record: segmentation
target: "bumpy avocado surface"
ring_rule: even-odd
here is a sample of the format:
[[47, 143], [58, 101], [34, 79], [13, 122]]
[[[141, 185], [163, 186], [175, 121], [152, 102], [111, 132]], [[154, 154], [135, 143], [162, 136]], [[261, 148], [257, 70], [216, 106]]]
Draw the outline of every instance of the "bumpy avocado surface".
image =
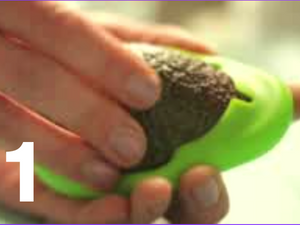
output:
[[144, 128], [148, 138], [148, 147], [146, 155], [142, 163], [132, 170], [143, 170], [152, 168], [168, 162], [176, 150], [181, 146], [196, 139], [200, 138], [208, 132], [219, 120], [227, 108], [231, 99], [238, 96], [233, 82], [230, 77], [214, 66], [206, 63], [197, 58], [182, 53], [176, 50], [165, 48], [138, 44], [140, 45], [131, 45], [130, 48], [147, 62], [156, 72], [161, 77], [163, 89], [161, 98], [154, 107], [146, 111], [133, 111], [132, 114], [140, 123]]

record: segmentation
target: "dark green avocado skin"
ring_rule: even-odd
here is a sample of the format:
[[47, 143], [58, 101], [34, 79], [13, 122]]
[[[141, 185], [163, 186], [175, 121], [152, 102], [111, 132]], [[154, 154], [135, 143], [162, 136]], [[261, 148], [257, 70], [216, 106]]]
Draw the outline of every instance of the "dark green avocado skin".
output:
[[137, 119], [144, 129], [148, 139], [148, 148], [143, 161], [131, 171], [152, 169], [169, 161], [175, 151], [181, 146], [205, 135], [219, 120], [227, 108], [231, 99], [238, 95], [233, 82], [229, 76], [213, 66], [193, 57], [181, 53], [181, 52], [165, 48], [153, 48], [141, 45], [130, 46], [133, 51], [143, 58], [156, 72], [161, 78], [163, 89], [161, 98], [154, 107], [146, 111], [132, 111], [133, 117]]

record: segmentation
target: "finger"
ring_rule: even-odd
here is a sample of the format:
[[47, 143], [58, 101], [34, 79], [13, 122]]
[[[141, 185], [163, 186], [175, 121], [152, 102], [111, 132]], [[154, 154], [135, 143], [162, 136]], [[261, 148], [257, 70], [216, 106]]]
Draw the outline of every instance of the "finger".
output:
[[34, 142], [35, 146], [35, 162], [48, 167], [58, 174], [67, 176], [76, 181], [82, 182], [94, 189], [98, 190], [110, 190], [115, 184], [119, 177], [118, 171], [111, 166], [98, 156], [95, 155], [95, 151], [85, 144], [79, 137], [64, 130], [54, 125], [37, 115], [0, 93], [0, 135], [1, 137], [0, 148], [7, 150], [14, 150], [19, 148], [23, 142]]
[[157, 219], [162, 217], [164, 215], [168, 208], [171, 200], [172, 190], [169, 182], [161, 178], [152, 178], [139, 184], [133, 193], [131, 198], [132, 206], [132, 210], [131, 219], [133, 223], [140, 224], [149, 224], [153, 222]]
[[132, 117], [115, 102], [101, 93], [97, 93], [74, 76], [67, 70], [55, 62], [35, 52], [24, 49], [9, 42], [0, 36], [0, 61], [2, 62], [0, 74], [0, 88], [3, 92], [30, 108], [69, 130], [77, 134], [90, 144], [111, 163], [119, 167], [126, 168], [139, 163], [145, 153], [146, 139], [143, 130], [139, 124], [131, 118]]
[[176, 223], [207, 224], [214, 224], [219, 222], [227, 213], [229, 206], [227, 193], [225, 187], [219, 174], [213, 169], [209, 167], [198, 167], [185, 174], [181, 181], [181, 185], [178, 199], [176, 200], [168, 213], [168, 217], [172, 222]]
[[0, 29], [12, 34], [30, 43], [33, 47], [54, 58], [74, 71], [94, 87], [104, 89], [115, 98], [121, 101], [126, 105], [139, 108], [148, 108], [158, 99], [160, 92], [160, 83], [158, 78], [152, 70], [143, 62], [137, 57], [126, 49], [119, 41], [111, 36], [103, 29], [97, 27], [90, 22], [87, 18], [75, 11], [68, 9], [58, 2], [50, 1], [25, 1], [27, 2], [18, 1], [12, 2], [3, 0], [0, 4]]
[[12, 209], [51, 221], [61, 223], [99, 223], [97, 224], [129, 221], [129, 203], [124, 199], [117, 196], [109, 196], [103, 199], [94, 201], [76, 201], [61, 197], [52, 192], [47, 189], [35, 179], [35, 201], [30, 203], [19, 202], [19, 167], [17, 163], [5, 163], [5, 152], [0, 151], [0, 172], [1, 176], [0, 195], [1, 202], [6, 206]]
[[[188, 50], [205, 54], [214, 54], [215, 52], [211, 48], [204, 44], [200, 41], [195, 39], [192, 35], [180, 28], [175, 26], [171, 26], [157, 25], [156, 26], [144, 25], [119, 17], [106, 14], [101, 18], [99, 18], [100, 22], [100, 27], [104, 27], [110, 33], [124, 41], [131, 42], [143, 42], [155, 44], [182, 48]], [[121, 23], [118, 21], [124, 21]]]
[[300, 84], [298, 83], [293, 83], [295, 84], [291, 84], [290, 87], [292, 91], [294, 99], [295, 109], [295, 115], [296, 119], [299, 119], [300, 117]]
[[78, 217], [77, 215], [76, 222], [79, 224], [104, 224], [102, 223], [109, 224], [128, 224], [130, 220], [130, 205], [128, 201], [121, 197], [117, 196], [109, 196], [104, 199], [98, 200], [93, 202], [88, 205], [82, 210], [80, 212]]

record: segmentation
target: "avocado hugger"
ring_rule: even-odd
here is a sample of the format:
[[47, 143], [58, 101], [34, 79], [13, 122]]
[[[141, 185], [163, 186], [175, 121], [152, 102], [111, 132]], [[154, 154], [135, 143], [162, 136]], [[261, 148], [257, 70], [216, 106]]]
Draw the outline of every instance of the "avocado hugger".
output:
[[143, 126], [148, 138], [148, 143], [146, 155], [141, 163], [129, 171], [138, 171], [148, 169], [162, 165], [169, 161], [175, 151], [185, 144], [200, 138], [216, 125], [226, 110], [232, 98], [238, 98], [248, 101], [247, 97], [242, 95], [235, 87], [233, 80], [227, 74], [220, 70], [217, 64], [210, 64], [182, 54], [181, 52], [167, 51], [163, 48], [152, 47], [148, 45], [132, 45], [131, 49], [149, 64], [156, 72], [161, 79], [163, 85], [161, 99], [149, 110], [132, 112], [133, 117]]
[[[115, 192], [128, 196], [139, 181], [154, 176], [161, 176], [167, 178], [176, 189], [181, 175], [193, 166], [204, 164], [213, 166], [221, 171], [225, 171], [252, 161], [268, 152], [281, 140], [293, 120], [293, 99], [289, 88], [279, 79], [253, 67], [245, 65], [236, 61], [218, 56], [206, 56], [171, 48], [141, 44], [133, 44], [128, 47], [145, 60], [157, 73], [162, 79], [163, 89], [162, 98], [153, 108], [146, 111], [132, 111], [132, 115], [142, 124], [148, 137], [148, 149], [145, 159], [141, 164], [129, 171], [126, 171], [116, 188]], [[42, 165], [35, 165], [36, 175], [47, 185], [59, 193], [72, 198], [85, 199], [90, 199], [105, 195], [91, 190], [83, 185], [62, 176], [55, 174]]]

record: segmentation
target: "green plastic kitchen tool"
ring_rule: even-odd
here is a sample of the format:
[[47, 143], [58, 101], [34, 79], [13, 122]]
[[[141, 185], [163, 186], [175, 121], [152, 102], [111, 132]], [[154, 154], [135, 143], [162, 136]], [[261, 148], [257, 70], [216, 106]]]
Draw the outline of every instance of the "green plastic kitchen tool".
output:
[[[167, 178], [173, 185], [176, 188], [179, 182], [180, 176], [189, 169], [200, 164], [210, 165], [215, 167], [222, 171], [225, 171], [256, 159], [271, 150], [281, 139], [289, 127], [293, 119], [293, 101], [291, 92], [286, 85], [275, 76], [271, 76], [260, 70], [223, 57], [215, 56], [206, 56], [193, 53], [184, 52], [184, 53], [218, 67], [232, 78], [238, 91], [242, 93], [249, 98], [249, 102], [239, 99], [232, 99], [226, 111], [219, 122], [204, 136], [182, 146], [174, 154], [170, 161], [163, 165], [153, 169], [125, 174], [117, 186], [115, 191], [120, 194], [128, 196], [136, 185], [142, 180], [154, 176], [159, 176]], [[41, 180], [50, 187], [59, 193], [74, 198], [83, 199], [90, 199], [105, 195], [105, 193], [96, 192], [83, 185], [62, 176], [55, 174], [45, 167], [41, 165], [36, 165], [35, 168], [36, 173]]]

